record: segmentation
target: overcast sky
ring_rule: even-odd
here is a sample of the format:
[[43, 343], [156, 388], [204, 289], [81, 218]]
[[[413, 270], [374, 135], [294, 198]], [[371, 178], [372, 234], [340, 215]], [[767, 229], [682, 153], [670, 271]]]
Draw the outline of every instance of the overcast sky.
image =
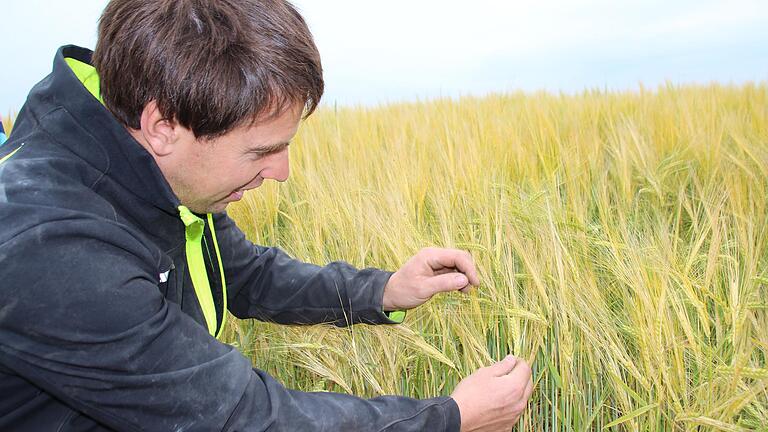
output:
[[[640, 83], [653, 87], [663, 82], [683, 83], [768, 81], [768, 1], [762, 0], [620, 0], [476, 0], [472, 2], [444, 0], [296, 0], [314, 35], [323, 59], [327, 89], [323, 103], [344, 105], [361, 104], [371, 105], [393, 101], [519, 90], [579, 91], [586, 88], [633, 89]], [[1, 25], [3, 64], [0, 68], [0, 114], [20, 108], [30, 88], [50, 71], [51, 60], [58, 45], [72, 43], [94, 48], [97, 20], [106, 0], [23, 0], [3, 4]]]

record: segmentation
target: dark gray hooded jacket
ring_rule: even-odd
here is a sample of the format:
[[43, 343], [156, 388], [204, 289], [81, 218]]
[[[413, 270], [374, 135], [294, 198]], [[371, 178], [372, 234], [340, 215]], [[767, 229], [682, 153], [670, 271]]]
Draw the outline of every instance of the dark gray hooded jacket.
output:
[[82, 84], [64, 58], [73, 58], [89, 65], [91, 52], [69, 45], [57, 51], [52, 73], [33, 89], [19, 115], [8, 142], [0, 148], [0, 402], [0, 431], [413, 431], [459, 431], [459, 408], [448, 396], [424, 400], [387, 396], [368, 400], [336, 393], [307, 393], [286, 389], [233, 348], [212, 337], [220, 331], [225, 305], [234, 316], [289, 324], [333, 323], [337, 325], [392, 323], [381, 311], [383, 288], [391, 273], [373, 269], [357, 270], [342, 261], [321, 267], [293, 260], [280, 250], [251, 244], [225, 213], [213, 215], [204, 228], [202, 247], [209, 287], [207, 319], [188, 269], [186, 228], [179, 216], [179, 203], [153, 159]]

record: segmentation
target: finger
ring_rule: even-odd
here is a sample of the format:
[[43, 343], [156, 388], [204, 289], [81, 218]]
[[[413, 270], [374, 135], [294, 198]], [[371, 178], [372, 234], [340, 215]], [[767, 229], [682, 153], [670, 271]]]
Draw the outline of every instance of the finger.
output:
[[531, 368], [524, 359], [520, 359], [515, 366], [507, 375], [510, 380], [521, 383], [523, 382], [527, 382], [531, 380]]
[[[440, 275], [450, 273], [457, 273], [464, 274], [459, 272], [458, 273], [458, 269], [454, 268], [444, 268], [433, 272], [437, 275]], [[473, 285], [471, 285], [468, 280], [466, 281], [464, 286], [459, 289], [460, 292], [465, 293], [469, 292]]]
[[504, 376], [510, 373], [515, 367], [519, 359], [512, 355], [508, 355], [508, 356], [492, 365], [487, 368], [493, 376], [499, 377]]
[[448, 268], [454, 268], [460, 272], [465, 274], [471, 284], [477, 286], [480, 282], [474, 262], [471, 255], [465, 251], [454, 249], [440, 249], [437, 248], [428, 250], [427, 263], [434, 271], [439, 271]]
[[454, 267], [447, 267], [437, 270], [433, 270], [436, 275], [444, 274], [449, 273], [454, 273], [458, 272], [458, 269]]
[[529, 379], [524, 390], [523, 395], [526, 400], [527, 400], [531, 397], [533, 390], [533, 383], [532, 379]]
[[425, 282], [430, 291], [430, 296], [439, 292], [444, 292], [455, 291], [463, 288], [468, 285], [468, 279], [464, 274], [453, 272], [431, 277]]
[[463, 293], [467, 293], [470, 292], [474, 285], [468, 284], [467, 285], [460, 289], [459, 288], [459, 292]]

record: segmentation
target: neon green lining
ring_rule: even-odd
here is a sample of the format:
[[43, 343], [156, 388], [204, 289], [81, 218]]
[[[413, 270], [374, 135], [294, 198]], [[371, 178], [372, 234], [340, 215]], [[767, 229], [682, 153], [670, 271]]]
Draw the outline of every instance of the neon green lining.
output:
[[209, 213], [207, 216], [209, 227], [211, 233], [220, 271], [221, 284], [222, 288], [222, 301], [223, 305], [222, 310], [222, 321], [216, 336], [218, 338], [223, 330], [227, 315], [227, 293], [226, 282], [219, 247], [217, 241], [213, 219], [213, 215]]
[[203, 258], [201, 241], [203, 236], [204, 226], [204, 221], [193, 214], [187, 207], [180, 205], [178, 209], [180, 213], [180, 217], [185, 225], [186, 247], [186, 254], [190, 276], [210, 334], [215, 336], [216, 332], [217, 322], [216, 313], [209, 282]]
[[7, 155], [0, 159], [0, 163], [2, 163], [9, 159], [11, 157], [17, 152], [24, 146], [24, 144], [23, 142], [20, 146]]
[[77, 77], [89, 92], [98, 100], [103, 104], [100, 94], [100, 79], [96, 70], [94, 67], [88, 64], [72, 58], [65, 58], [65, 60]]
[[402, 323], [404, 320], [406, 315], [406, 311], [401, 310], [397, 311], [385, 312], [385, 313], [390, 320], [393, 321], [398, 324]]

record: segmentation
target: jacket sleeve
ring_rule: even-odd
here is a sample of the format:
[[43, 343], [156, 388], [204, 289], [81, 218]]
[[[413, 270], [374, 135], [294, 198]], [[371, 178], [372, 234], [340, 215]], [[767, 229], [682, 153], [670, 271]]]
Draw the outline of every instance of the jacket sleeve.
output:
[[243, 233], [226, 214], [218, 214], [214, 220], [220, 243], [223, 265], [227, 281], [229, 310], [238, 318], [253, 318], [283, 324], [305, 324], [332, 323], [338, 326], [345, 326], [357, 323], [380, 324], [394, 324], [382, 310], [383, 289], [393, 273], [371, 268], [359, 270], [344, 262], [334, 262], [322, 267], [293, 259], [280, 249], [255, 245], [246, 239]]
[[333, 393], [304, 393], [287, 389], [263, 372], [251, 368], [250, 361], [233, 348], [217, 341], [174, 304], [166, 301], [157, 288], [158, 258], [129, 232], [115, 224], [98, 224], [74, 217], [29, 228], [0, 244], [0, 363], [69, 406], [115, 431], [224, 431], [343, 431], [409, 431], [413, 430], [458, 431], [459, 409], [450, 397], [418, 400], [401, 397], [382, 397], [368, 400]]

